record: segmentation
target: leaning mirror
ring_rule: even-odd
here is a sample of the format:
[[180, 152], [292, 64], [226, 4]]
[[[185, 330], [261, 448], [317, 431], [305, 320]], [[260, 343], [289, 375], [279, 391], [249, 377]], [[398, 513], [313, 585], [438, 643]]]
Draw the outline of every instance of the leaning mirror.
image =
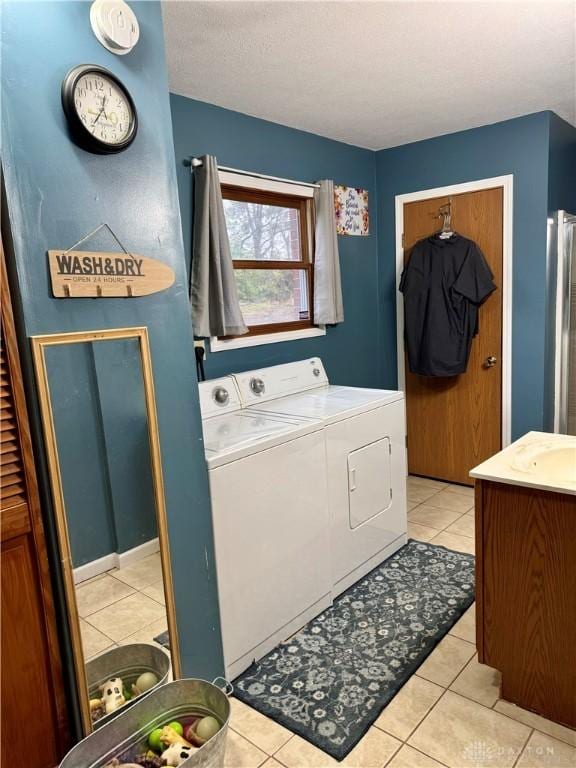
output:
[[79, 700], [86, 734], [105, 723], [140, 695], [172, 677], [180, 677], [180, 669], [155, 400], [148, 335], [145, 328], [127, 329], [35, 336], [32, 343], [74, 655]]

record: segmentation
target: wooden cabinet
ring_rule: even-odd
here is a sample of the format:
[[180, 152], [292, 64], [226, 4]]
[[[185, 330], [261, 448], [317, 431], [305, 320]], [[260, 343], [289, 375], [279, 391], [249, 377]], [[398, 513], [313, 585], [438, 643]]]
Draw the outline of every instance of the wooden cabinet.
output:
[[0, 451], [1, 607], [1, 721], [2, 733], [1, 764], [7, 766], [23, 762], [30, 768], [50, 768], [58, 764], [69, 747], [61, 666], [50, 581], [22, 380], [5, 269], [4, 256], [1, 252], [1, 332], [0, 365], [1, 429]]
[[477, 644], [480, 661], [502, 672], [502, 698], [557, 722], [576, 728], [576, 496], [481, 480], [476, 482], [476, 556]]

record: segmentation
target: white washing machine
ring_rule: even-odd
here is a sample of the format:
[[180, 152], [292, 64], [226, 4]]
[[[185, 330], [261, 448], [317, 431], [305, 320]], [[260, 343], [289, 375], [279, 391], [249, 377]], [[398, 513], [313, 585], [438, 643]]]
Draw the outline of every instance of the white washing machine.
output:
[[327, 535], [329, 520], [327, 492], [325, 444], [321, 421], [242, 410], [234, 378], [226, 377], [199, 384], [205, 448], [211, 496], [220, 612], [226, 675], [231, 680], [331, 604], [331, 576]]
[[333, 597], [341, 593], [407, 542], [406, 481], [406, 433], [404, 397], [403, 392], [330, 385], [321, 360], [315, 358], [235, 375], [243, 406], [262, 414], [305, 418], [323, 423], [326, 442], [327, 472], [331, 522], [331, 552]]

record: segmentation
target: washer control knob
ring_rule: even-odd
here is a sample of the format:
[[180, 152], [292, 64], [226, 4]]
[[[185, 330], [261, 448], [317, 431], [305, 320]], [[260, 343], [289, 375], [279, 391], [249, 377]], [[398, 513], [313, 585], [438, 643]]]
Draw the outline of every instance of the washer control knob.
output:
[[217, 387], [213, 392], [213, 398], [216, 403], [220, 405], [226, 405], [229, 400], [229, 395], [228, 390], [223, 387]]
[[313, 374], [315, 377], [319, 377], [320, 375], [320, 369], [318, 368], [314, 368], [313, 370]]
[[254, 394], [259, 395], [263, 393], [265, 389], [265, 385], [263, 380], [259, 378], [252, 378], [250, 381], [250, 388]]

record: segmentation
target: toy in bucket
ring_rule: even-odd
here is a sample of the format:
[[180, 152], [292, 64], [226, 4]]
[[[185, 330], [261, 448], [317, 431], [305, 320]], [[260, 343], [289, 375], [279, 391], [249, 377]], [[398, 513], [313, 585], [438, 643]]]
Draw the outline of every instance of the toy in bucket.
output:
[[217, 677], [213, 684], [200, 680], [180, 680], [160, 686], [110, 722], [78, 744], [62, 762], [60, 768], [162, 768], [166, 767], [201, 768], [219, 768], [223, 765], [226, 735], [230, 712], [228, 697], [233, 689], [227, 681]]
[[102, 727], [105, 723], [118, 715], [122, 707], [135, 703], [137, 698], [151, 691], [157, 686], [167, 682], [170, 666], [170, 659], [163, 650], [146, 643], [126, 645], [106, 651], [88, 662], [86, 668], [89, 697], [90, 718], [94, 728]]

